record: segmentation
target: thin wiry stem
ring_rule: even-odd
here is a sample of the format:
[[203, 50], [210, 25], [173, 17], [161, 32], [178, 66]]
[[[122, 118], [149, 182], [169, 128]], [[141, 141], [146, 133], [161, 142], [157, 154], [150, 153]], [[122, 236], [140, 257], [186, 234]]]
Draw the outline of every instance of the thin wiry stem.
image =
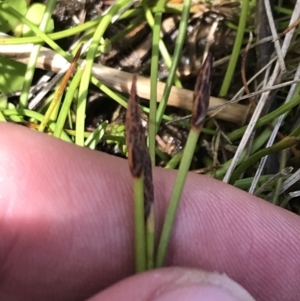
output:
[[219, 95], [224, 97], [227, 93], [231, 82], [238, 58], [240, 52], [246, 26], [248, 13], [249, 4], [249, 0], [244, 0], [243, 2], [242, 9], [240, 17], [238, 29], [230, 60], [220, 91]]
[[64, 92], [70, 78], [76, 66], [78, 60], [80, 56], [82, 47], [80, 47], [77, 52], [68, 70], [64, 76], [62, 81], [55, 94], [53, 99], [48, 108], [44, 118], [39, 127], [38, 130], [42, 132], [45, 128], [53, 112], [58, 105]]
[[[257, 170], [249, 191], [249, 193], [253, 193], [256, 187], [259, 178], [262, 172], [266, 162], [268, 158], [268, 156], [264, 156], [261, 160]], [[272, 146], [274, 142], [280, 127], [281, 127], [282, 123], [287, 115], [287, 112], [279, 117], [277, 122], [267, 143], [266, 147]], [[296, 86], [296, 84], [293, 84], [290, 89], [289, 93], [285, 101], [285, 103], [287, 103], [291, 101], [293, 97]], [[300, 63], [293, 79], [299, 78], [300, 74]], [[299, 86], [297, 90], [299, 90]]]
[[207, 111], [210, 93], [210, 80], [212, 64], [212, 56], [209, 54], [200, 71], [198, 76], [194, 94], [194, 103], [192, 112], [191, 127], [183, 154], [174, 186], [171, 198], [165, 219], [158, 247], [156, 262], [156, 267], [161, 267], [163, 264], [166, 256], [167, 250], [171, 235], [179, 203], [184, 187], [187, 175], [193, 156]]
[[[263, 93], [253, 114], [246, 131], [237, 149], [231, 164], [228, 169], [222, 182], [228, 183], [234, 170], [238, 163], [246, 144], [247, 144], [250, 137], [257, 122], [261, 115], [261, 113], [267, 101], [268, 97], [270, 93], [269, 91]], [[280, 66], [278, 62], [277, 62], [271, 77], [267, 85], [268, 88], [273, 86], [276, 80], [278, 80], [278, 76], [280, 72]], [[286, 55], [288, 47], [290, 44], [291, 40], [294, 30], [293, 30], [286, 35], [281, 49], [283, 57]], [[293, 15], [290, 21], [290, 25], [299, 17], [300, 13], [300, 2], [297, 1]]]
[[271, 7], [270, 1], [268, 0], [264, 0], [265, 9], [268, 20], [269, 25], [274, 41], [275, 48], [278, 59], [278, 61], [280, 65], [281, 71], [284, 72], [286, 71], [286, 68], [283, 56], [282, 56], [280, 43], [278, 39], [277, 40], [278, 35], [275, 24]]

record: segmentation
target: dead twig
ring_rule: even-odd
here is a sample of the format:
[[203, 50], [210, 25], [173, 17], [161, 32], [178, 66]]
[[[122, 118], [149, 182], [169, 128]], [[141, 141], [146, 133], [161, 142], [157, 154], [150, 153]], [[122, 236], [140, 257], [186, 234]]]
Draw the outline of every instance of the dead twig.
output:
[[[118, 70], [98, 64], [94, 64], [93, 71], [93, 75], [109, 88], [128, 94], [131, 88], [131, 81], [132, 75], [126, 72]], [[42, 47], [37, 63], [37, 68], [48, 70], [58, 73], [61, 69], [66, 67], [69, 63], [62, 57], [49, 48]], [[34, 45], [29, 44], [25, 45], [0, 45], [0, 55], [11, 58], [20, 62], [27, 63], [33, 46]], [[174, 86], [171, 91], [169, 99], [168, 105], [185, 109], [190, 110], [192, 109], [193, 97], [193, 91], [185, 89], [178, 88]], [[231, 104], [215, 115], [215, 117], [224, 120], [239, 124], [241, 123], [243, 117], [246, 113], [247, 107], [239, 104]], [[137, 76], [137, 93], [139, 97], [146, 99], [150, 99], [150, 79], [142, 76]], [[208, 115], [215, 114], [214, 108], [222, 105], [226, 105], [227, 101], [221, 98], [210, 97], [209, 110]], [[164, 90], [165, 84], [159, 81], [157, 91], [157, 99], [160, 100]]]

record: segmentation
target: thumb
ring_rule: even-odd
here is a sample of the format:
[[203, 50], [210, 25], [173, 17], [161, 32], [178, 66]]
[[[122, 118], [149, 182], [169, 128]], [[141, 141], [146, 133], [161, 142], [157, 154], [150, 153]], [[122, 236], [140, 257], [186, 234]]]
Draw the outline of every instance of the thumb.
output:
[[194, 269], [176, 268], [165, 268], [136, 275], [126, 279], [112, 286], [91, 298], [89, 301], [108, 301], [120, 300], [143, 301], [205, 301], [255, 301], [247, 291], [238, 284], [224, 274], [212, 273]]

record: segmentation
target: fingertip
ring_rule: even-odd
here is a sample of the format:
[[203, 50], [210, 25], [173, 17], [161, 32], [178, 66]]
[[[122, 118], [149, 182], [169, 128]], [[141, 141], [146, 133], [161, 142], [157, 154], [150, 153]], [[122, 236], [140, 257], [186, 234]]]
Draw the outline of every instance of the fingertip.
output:
[[254, 301], [253, 297], [242, 287], [224, 274], [213, 273], [195, 269], [175, 268], [167, 268], [136, 275], [125, 280], [109, 288], [103, 292], [88, 300], [93, 301], [118, 300], [123, 299], [134, 301], [136, 300], [141, 301], [151, 300], [152, 301], [216, 301]]
[[[86, 297], [131, 274], [134, 266], [132, 188], [128, 165], [126, 161], [98, 152], [94, 152], [15, 125], [0, 123], [0, 137], [2, 143], [0, 155], [0, 222], [1, 228], [0, 251], [1, 273], [9, 271], [6, 282], [0, 283], [0, 300], [3, 292], [11, 294], [12, 300], [16, 300], [16, 294], [31, 300], [40, 300], [40, 295], [43, 291], [43, 300], [74, 300], [66, 297], [71, 290], [79, 299], [79, 291]], [[299, 269], [299, 242], [297, 238], [300, 228], [299, 217], [247, 194], [230, 186], [204, 176], [189, 174], [177, 215], [168, 252], [167, 264], [201, 268], [214, 271], [225, 272], [252, 292], [260, 300], [281, 300], [288, 295], [290, 300], [298, 300], [299, 288], [297, 277], [288, 277], [297, 273]], [[160, 230], [176, 174], [172, 170], [154, 169], [154, 176], [156, 195], [157, 218]], [[36, 292], [31, 289], [38, 282], [40, 286]], [[4, 269], [12, 265], [14, 269]]]

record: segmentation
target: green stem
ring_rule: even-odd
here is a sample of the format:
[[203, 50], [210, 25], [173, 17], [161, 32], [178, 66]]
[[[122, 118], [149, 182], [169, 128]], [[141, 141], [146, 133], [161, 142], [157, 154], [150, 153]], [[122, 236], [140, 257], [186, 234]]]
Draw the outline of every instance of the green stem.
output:
[[[35, 25], [13, 8], [7, 4], [3, 4], [1, 8], [9, 14], [11, 14], [17, 18], [22, 22], [28, 26], [33, 32], [41, 38], [43, 42], [47, 43], [51, 48], [65, 58], [66, 60], [71, 61], [73, 56], [67, 53], [51, 39], [42, 31]], [[12, 44], [14, 39], [8, 39], [8, 44]], [[9, 41], [13, 41], [11, 43]]]
[[[172, 68], [173, 61], [172, 60], [164, 43], [162, 39], [160, 39], [158, 44], [162, 58], [163, 58], [165, 63], [168, 68]], [[145, 12], [145, 16], [147, 21], [149, 25], [152, 29], [152, 31], [155, 24], [155, 21], [153, 17], [152, 13], [146, 2], [147, 1], [142, 1], [142, 4], [144, 8]], [[175, 85], [180, 88], [182, 87], [180, 80], [176, 74], [173, 75], [172, 85], [175, 78]], [[177, 68], [177, 63], [176, 66]]]
[[68, 89], [64, 100], [58, 117], [57, 120], [57, 124], [53, 135], [58, 138], [60, 138], [69, 112], [73, 99], [75, 93], [78, 88], [80, 81], [82, 77], [83, 69], [79, 68], [77, 72], [73, 78]]
[[[8, 109], [1, 112], [4, 114], [2, 115], [7, 116], [11, 116], [15, 115], [20, 116], [24, 116], [35, 119], [41, 122], [43, 121], [44, 117], [45, 116], [35, 111], [33, 111], [26, 109]], [[62, 132], [61, 139], [68, 142], [73, 142], [65, 132]], [[54, 121], [50, 120], [49, 121], [47, 125], [53, 132], [55, 129], [56, 124]]]
[[181, 160], [182, 159], [183, 151], [179, 151], [175, 156], [174, 154], [174, 157], [166, 164], [165, 169], [175, 169], [177, 167]]
[[92, 68], [94, 63], [94, 59], [97, 53], [99, 42], [103, 36], [112, 19], [118, 12], [121, 8], [129, 2], [129, 0], [118, 0], [111, 8], [103, 17], [96, 30], [92, 39], [91, 45], [87, 53], [86, 64], [84, 69], [81, 83], [79, 89], [78, 105], [77, 109], [76, 124], [76, 132], [75, 143], [80, 146], [84, 146], [84, 131], [86, 108], [87, 98], [88, 92], [88, 88], [90, 83]]
[[143, 15], [139, 15], [133, 19], [125, 28], [121, 30], [113, 36], [112, 37], [110, 40], [112, 44], [118, 42], [120, 42], [123, 38], [140, 24], [144, 21]]
[[105, 121], [99, 125], [89, 136], [85, 141], [85, 147], [89, 147], [89, 148], [94, 150], [102, 138], [104, 137], [106, 129], [108, 125], [108, 121]]
[[55, 111], [55, 109], [59, 106], [61, 99], [61, 95], [60, 90], [57, 86], [53, 100], [51, 101], [49, 106], [45, 114], [43, 119], [38, 128], [38, 131], [43, 132], [47, 125], [50, 119], [54, 120], [53, 114]]
[[[278, 199], [280, 190], [281, 187], [283, 182], [283, 178], [281, 176], [276, 182], [274, 193], [272, 199], [272, 203], [276, 205], [278, 203]], [[286, 167], [287, 155], [287, 149], [284, 149], [281, 154], [280, 170], [282, 170]]]
[[114, 91], [109, 88], [96, 78], [93, 76], [92, 75], [91, 82], [97, 87], [104, 93], [109, 97], [116, 101], [119, 104], [125, 108], [127, 108], [127, 102], [126, 98], [122, 95]]
[[[271, 129], [267, 127], [259, 136], [260, 137], [256, 138], [251, 149], [251, 154], [252, 154], [262, 147], [263, 144], [268, 140], [270, 136], [272, 131]], [[214, 172], [215, 176], [216, 179], [220, 179], [224, 176], [232, 161], [232, 159], [231, 159], [222, 164], [221, 168], [218, 169]], [[245, 158], [247, 153], [246, 150], [244, 150], [238, 162], [239, 165]], [[211, 171], [210, 173], [209, 171], [208, 175], [212, 175]], [[273, 122], [273, 125], [275, 125], [275, 122]]]
[[145, 233], [144, 198], [144, 185], [143, 176], [138, 178], [134, 177], [133, 179], [134, 183], [134, 218], [135, 228], [134, 226], [135, 232], [135, 249], [136, 271], [137, 273], [145, 271], [147, 267], [146, 262], [146, 244]]
[[150, 209], [150, 213], [147, 219], [146, 224], [146, 228], [147, 234], [146, 232], [147, 246], [147, 269], [150, 270], [154, 268], [154, 255], [155, 235], [155, 216], [154, 205], [152, 204]]
[[[289, 111], [300, 103], [300, 97], [296, 96], [291, 100], [289, 102], [282, 105], [277, 109], [273, 111], [267, 115], [259, 119], [256, 124], [254, 128], [255, 129], [267, 124], [267, 123], [271, 122], [281, 115], [284, 114]], [[234, 141], [240, 138], [244, 133], [248, 126], [244, 126], [228, 134], [227, 136], [230, 141]]]
[[[71, 28], [61, 31], [49, 34], [48, 37], [52, 40], [57, 40], [69, 37], [91, 29], [99, 24], [103, 17], [101, 15], [100, 17]], [[40, 36], [36, 36], [34, 37], [11, 38], [0, 38], [0, 45], [4, 45], [6, 44], [10, 45], [23, 44], [27, 44], [31, 43], [33, 44], [40, 43], [44, 42], [44, 38]], [[129, 10], [125, 12], [119, 19], [124, 19], [141, 15], [141, 9], [135, 9], [133, 10]], [[17, 17], [25, 24], [29, 26], [32, 23], [28, 21], [25, 17], [19, 14]], [[29, 22], [26, 23], [19, 17], [21, 16]], [[4, 9], [6, 9], [8, 5], [3, 4], [1, 6], [1, 10], [4, 5]]]
[[[249, 190], [250, 187], [252, 182], [253, 182], [254, 177], [249, 177], [251, 178], [246, 178], [238, 180], [234, 183], [234, 186], [242, 190]], [[261, 175], [258, 181], [259, 186], [260, 185], [266, 182], [271, 178], [274, 177], [274, 174], [270, 174], [272, 175]], [[285, 180], [289, 177], [290, 177], [290, 173], [289, 175], [283, 176], [282, 179]]]
[[230, 181], [231, 184], [234, 184], [236, 180], [238, 180], [242, 173], [246, 171], [246, 169], [255, 163], [260, 159], [263, 157], [272, 153], [278, 152], [283, 150], [294, 145], [299, 142], [299, 138], [289, 136], [275, 144], [269, 147], [263, 149], [252, 155], [245, 161], [241, 164], [237, 168], [233, 174]]
[[242, 8], [237, 33], [230, 60], [220, 91], [219, 96], [222, 97], [226, 96], [232, 80], [234, 72], [237, 62], [241, 48], [244, 36], [246, 26], [249, 7], [249, 0], [242, 0], [241, 2]]
[[174, 54], [171, 67], [169, 73], [163, 94], [162, 98], [157, 111], [157, 115], [156, 119], [157, 123], [157, 128], [159, 128], [163, 115], [167, 105], [168, 100], [173, 83], [182, 49], [185, 39], [187, 31], [187, 27], [190, 13], [191, 0], [185, 0], [183, 5], [183, 9], [181, 17], [181, 22], [180, 22], [178, 34], [175, 46]]
[[[41, 46], [42, 45], [38, 44], [33, 46], [32, 52], [30, 54], [29, 60], [27, 65], [27, 69], [24, 77], [24, 81], [20, 98], [20, 100], [19, 104], [20, 108], [26, 108], [28, 104], [28, 101], [30, 89], [35, 71], [36, 62], [37, 62], [41, 47]], [[43, 32], [46, 31], [47, 26], [49, 21], [51, 18], [52, 12], [56, 4], [56, 0], [49, 0], [51, 1], [47, 1], [46, 9], [39, 27], [39, 30]]]
[[[103, 17], [100, 17], [69, 29], [57, 32], [48, 34], [49, 39], [53, 40], [57, 40], [75, 35], [80, 33], [86, 30], [88, 30], [96, 26], [102, 18]], [[4, 45], [7, 44], [11, 45], [24, 44], [33, 44], [45, 42], [43, 38], [39, 36], [34, 36], [36, 37], [32, 37], [10, 38], [0, 38], [0, 45]]]
[[156, 268], [162, 267], [166, 256], [167, 249], [171, 235], [173, 225], [174, 225], [175, 218], [180, 199], [182, 194], [188, 171], [190, 166], [200, 133], [202, 129], [195, 130], [193, 127], [189, 133], [189, 134], [180, 165], [179, 169], [174, 186], [171, 198], [167, 212], [161, 236], [158, 247], [156, 262]]
[[149, 152], [152, 166], [155, 166], [155, 152], [156, 138], [156, 122], [157, 100], [157, 82], [158, 76], [159, 54], [159, 46], [161, 28], [162, 16], [162, 12], [157, 12], [155, 15], [155, 20], [153, 28], [152, 51], [151, 61], [150, 94], [150, 103], [149, 126], [149, 132], [148, 136], [149, 148]]

